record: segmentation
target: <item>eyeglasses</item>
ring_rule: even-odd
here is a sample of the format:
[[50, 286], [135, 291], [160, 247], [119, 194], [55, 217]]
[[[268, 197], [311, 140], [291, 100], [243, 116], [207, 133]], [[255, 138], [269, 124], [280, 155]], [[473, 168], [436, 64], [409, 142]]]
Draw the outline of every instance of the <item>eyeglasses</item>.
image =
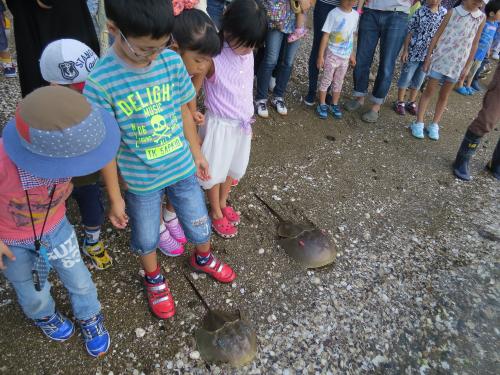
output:
[[164, 50], [172, 46], [173, 42], [173, 38], [171, 34], [168, 40], [167, 41], [163, 46], [149, 49], [146, 51], [143, 50], [139, 52], [131, 45], [127, 39], [120, 30], [119, 32], [122, 39], [126, 44], [130, 51], [138, 58], [147, 58]]

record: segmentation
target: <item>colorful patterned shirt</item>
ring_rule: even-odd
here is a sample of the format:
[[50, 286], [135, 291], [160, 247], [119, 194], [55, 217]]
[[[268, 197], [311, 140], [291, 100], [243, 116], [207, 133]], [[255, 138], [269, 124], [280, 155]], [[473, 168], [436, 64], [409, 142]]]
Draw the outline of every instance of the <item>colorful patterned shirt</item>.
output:
[[416, 11], [409, 21], [408, 28], [408, 32], [412, 34], [411, 40], [409, 46], [409, 61], [420, 62], [424, 61], [431, 41], [438, 29], [447, 12], [446, 8], [440, 7], [434, 14], [428, 6], [424, 5]]
[[181, 58], [172, 50], [165, 50], [146, 68], [131, 68], [116, 55], [114, 48], [110, 48], [106, 54], [95, 67], [89, 76], [84, 92], [89, 101], [103, 107], [115, 117], [121, 130], [121, 142], [117, 157], [117, 162], [120, 173], [128, 185], [130, 193], [144, 194], [158, 190], [182, 180], [195, 173], [195, 167], [189, 145], [184, 136], [181, 107], [195, 97], [195, 91]]

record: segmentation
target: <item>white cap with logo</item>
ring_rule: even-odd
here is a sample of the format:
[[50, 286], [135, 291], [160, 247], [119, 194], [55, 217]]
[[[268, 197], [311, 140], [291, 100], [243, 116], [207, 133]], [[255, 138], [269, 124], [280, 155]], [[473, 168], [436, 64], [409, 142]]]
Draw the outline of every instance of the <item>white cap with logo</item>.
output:
[[40, 66], [42, 77], [48, 82], [66, 85], [85, 82], [89, 73], [95, 65], [99, 58], [92, 49], [80, 41], [72, 39], [60, 39], [49, 44], [44, 50], [40, 59]]

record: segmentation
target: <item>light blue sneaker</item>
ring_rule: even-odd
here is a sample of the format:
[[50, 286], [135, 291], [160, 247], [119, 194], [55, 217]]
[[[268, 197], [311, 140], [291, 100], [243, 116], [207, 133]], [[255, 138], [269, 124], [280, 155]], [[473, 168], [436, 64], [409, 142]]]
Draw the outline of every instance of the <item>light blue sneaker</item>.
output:
[[423, 139], [425, 138], [424, 131], [424, 124], [420, 122], [413, 122], [411, 125], [411, 132], [413, 136], [419, 139]]
[[427, 131], [428, 135], [430, 139], [435, 140], [439, 140], [439, 125], [434, 123], [432, 123], [428, 126]]
[[342, 111], [339, 105], [335, 105], [333, 104], [329, 107], [330, 109], [330, 111], [335, 118], [337, 119], [341, 119], [343, 115], [342, 112]]
[[455, 88], [455, 91], [460, 94], [466, 96], [472, 95], [470, 93], [465, 86], [462, 86], [458, 88]]
[[328, 116], [328, 105], [324, 104], [319, 104], [316, 109], [316, 111], [318, 115], [321, 119], [326, 119]]
[[59, 312], [57, 310], [53, 315], [43, 318], [34, 320], [35, 325], [40, 328], [45, 335], [51, 339], [55, 341], [62, 342], [67, 340], [73, 335], [74, 331], [74, 326], [73, 322]]
[[110, 337], [108, 332], [104, 326], [104, 320], [103, 315], [100, 313], [92, 318], [84, 321], [80, 321], [80, 326], [83, 336], [85, 342], [85, 346], [88, 353], [93, 357], [99, 357], [104, 355], [108, 350], [110, 346]]

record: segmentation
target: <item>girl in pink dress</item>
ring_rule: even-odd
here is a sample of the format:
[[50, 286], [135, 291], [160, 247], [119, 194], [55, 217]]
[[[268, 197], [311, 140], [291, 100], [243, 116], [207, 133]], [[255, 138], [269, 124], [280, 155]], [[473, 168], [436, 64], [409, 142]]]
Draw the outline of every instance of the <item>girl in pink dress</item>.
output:
[[430, 139], [439, 140], [439, 123], [448, 101], [449, 96], [456, 82], [466, 75], [476, 52], [479, 40], [486, 18], [480, 9], [485, 3], [481, 0], [464, 0], [462, 4], [448, 12], [431, 43], [422, 70], [428, 73], [429, 80], [425, 90], [421, 97], [418, 107], [417, 121], [410, 126], [413, 137], [424, 139], [424, 118], [430, 100], [438, 88], [440, 83], [443, 82], [436, 105], [433, 121], [427, 128], [427, 132]]
[[210, 206], [210, 214], [214, 231], [224, 238], [236, 237], [240, 216], [227, 202], [232, 180], [241, 178], [245, 173], [249, 159], [252, 134], [251, 125], [254, 113], [253, 102], [253, 88], [254, 66], [253, 48], [260, 46], [264, 40], [267, 28], [266, 11], [254, 0], [234, 0], [224, 12], [220, 34], [223, 41], [222, 53], [212, 59], [203, 83], [205, 95], [205, 126], [200, 127], [200, 135], [203, 140], [202, 151], [209, 164], [210, 180], [200, 182], [203, 188], [207, 190]]

